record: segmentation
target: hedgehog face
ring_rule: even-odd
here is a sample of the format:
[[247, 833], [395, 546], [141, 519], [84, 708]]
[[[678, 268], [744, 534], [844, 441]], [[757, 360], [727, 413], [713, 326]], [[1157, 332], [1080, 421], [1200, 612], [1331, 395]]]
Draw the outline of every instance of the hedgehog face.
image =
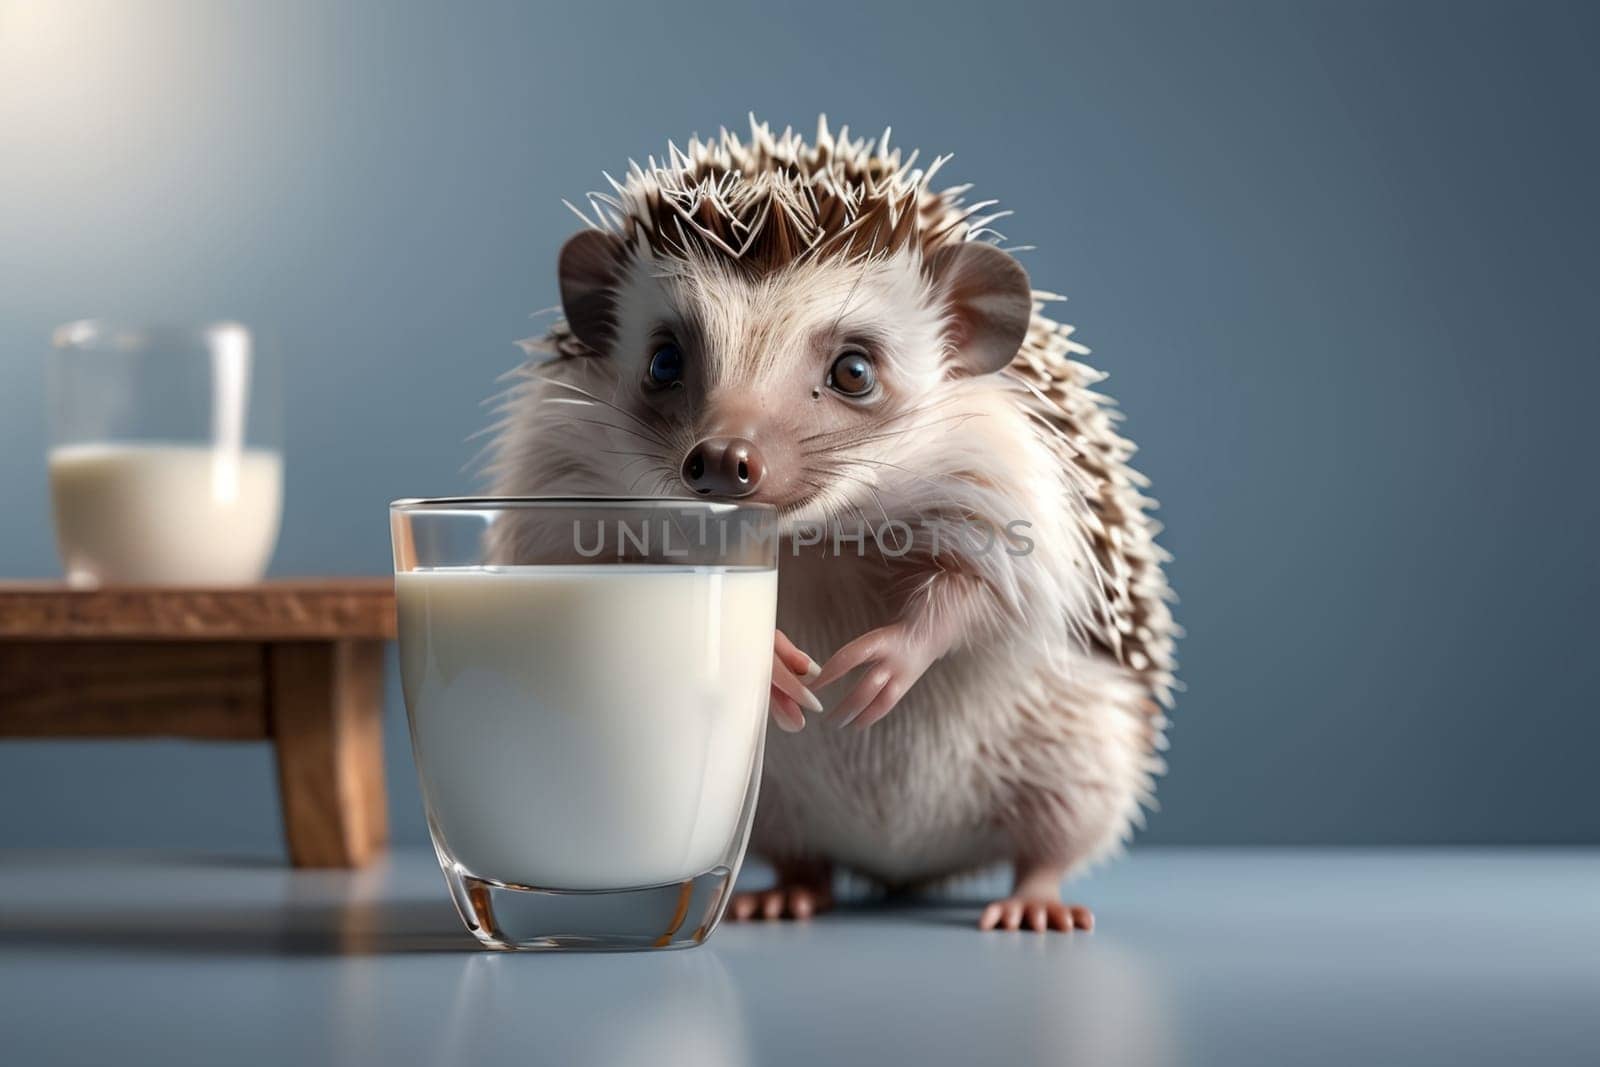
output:
[[1031, 307], [1025, 276], [1009, 257], [988, 245], [960, 245], [926, 265], [913, 250], [888, 256], [794, 261], [764, 272], [713, 254], [670, 257], [631, 253], [613, 237], [593, 232], [576, 236], [563, 251], [561, 272], [567, 319], [580, 339], [609, 362], [615, 382], [612, 399], [650, 432], [648, 441], [634, 440], [634, 447], [655, 447], [654, 466], [680, 472], [678, 492], [773, 503], [792, 517], [849, 497], [849, 483], [881, 481], [893, 468], [872, 445], [915, 425], [915, 416], [933, 407], [942, 382], [1004, 366], [1020, 345]]
[[1027, 335], [1033, 308], [1026, 275], [1010, 256], [984, 241], [988, 223], [1006, 213], [981, 214], [992, 202], [964, 205], [961, 187], [935, 191], [931, 182], [943, 159], [921, 169], [886, 143], [860, 140], [820, 122], [814, 142], [752, 122], [751, 138], [696, 139], [610, 183], [613, 194], [590, 194], [595, 218], [562, 248], [559, 275], [567, 328], [552, 335], [566, 380], [562, 400], [593, 406], [573, 427], [571, 446], [547, 461], [558, 484], [602, 484], [625, 463], [624, 493], [653, 480], [653, 492], [746, 498], [778, 504], [792, 521], [818, 520], [894, 494], [916, 499], [940, 464], [971, 473], [973, 448], [1008, 446], [979, 443], [983, 433], [950, 434], [948, 428], [972, 417], [990, 392], [979, 380], [1010, 363]]
[[915, 263], [906, 258], [851, 267], [839, 263], [792, 265], [767, 275], [751, 274], [706, 256], [684, 261], [643, 261], [628, 272], [616, 294], [614, 338], [608, 353], [623, 384], [633, 383], [634, 411], [664, 428], [667, 439], [689, 442], [672, 464], [687, 492], [721, 498], [746, 497], [794, 512], [828, 489], [825, 460], [843, 438], [868, 435], [922, 400], [941, 378], [941, 323]]

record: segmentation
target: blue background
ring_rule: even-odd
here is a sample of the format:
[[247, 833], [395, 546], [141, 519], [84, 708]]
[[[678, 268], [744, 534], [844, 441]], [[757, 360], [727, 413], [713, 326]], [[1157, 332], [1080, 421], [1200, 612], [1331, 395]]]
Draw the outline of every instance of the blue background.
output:
[[[775, 4], [684, 2], [660, 5], [0, 3], [0, 574], [58, 574], [47, 509], [43, 372], [50, 328], [75, 317], [240, 318], [277, 338], [288, 364], [287, 510], [274, 574], [382, 573], [389, 564], [384, 504], [393, 497], [468, 491], [472, 435], [534, 312], [555, 303], [554, 252], [576, 223], [560, 204], [672, 139], [760, 117], [811, 129], [817, 114], [956, 158], [944, 175], [1016, 211], [1002, 226], [1040, 286], [1070, 295], [1067, 311], [1125, 409], [1161, 501], [1187, 638], [1171, 765], [1147, 839], [1183, 843], [1600, 842], [1600, 809], [1588, 784], [1596, 740], [1593, 431], [1600, 238], [1595, 202], [1599, 24], [1594, 5], [1433, 3]], [[28, 742], [0, 744], [0, 843], [277, 846], [273, 763], [264, 746]], [[424, 839], [395, 678], [390, 677], [389, 760], [396, 837]]]

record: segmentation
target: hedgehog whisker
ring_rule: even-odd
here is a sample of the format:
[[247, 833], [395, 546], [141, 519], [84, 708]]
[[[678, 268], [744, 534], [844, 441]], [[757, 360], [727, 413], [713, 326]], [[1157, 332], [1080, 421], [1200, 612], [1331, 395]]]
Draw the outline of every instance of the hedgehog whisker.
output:
[[630, 483], [626, 491], [631, 494], [642, 480], [654, 474], [658, 478], [657, 489], [661, 490], [670, 485], [669, 475], [673, 472], [663, 465], [658, 468], [647, 468]]
[[[879, 419], [875, 426], [866, 429], [882, 428], [895, 423], [921, 416], [957, 401], [958, 397], [946, 396], [913, 408], [909, 408], [889, 415]], [[859, 431], [853, 428], [846, 428], [841, 430], [823, 431], [800, 438], [800, 443], [805, 444], [817, 440], [848, 435]]]
[[940, 419], [929, 420], [922, 424], [884, 431], [863, 433], [826, 442], [821, 449], [822, 453], [837, 452], [852, 447], [897, 439], [914, 430], [924, 429], [950, 422], [954, 422], [959, 425], [970, 419], [979, 417], [979, 413], [960, 413]]
[[829, 342], [837, 335], [838, 328], [855, 297], [856, 293], [869, 270], [872, 264], [872, 254], [876, 247], [877, 238], [875, 234], [867, 256], [863, 257], [862, 265], [845, 297], [837, 314], [830, 327], [828, 334]]
[[547, 379], [551, 385], [567, 389], [587, 398], [592, 402], [608, 409], [615, 411], [644, 429], [654, 432], [658, 432], [658, 428], [652, 425], [633, 413], [628, 411], [620, 406], [572, 383], [551, 379]]
[[[882, 467], [892, 469], [936, 489], [947, 489], [947, 482], [954, 477], [943, 473], [937, 478], [917, 473], [906, 467], [889, 461], [857, 456], [846, 456], [834, 460], [842, 466], [859, 465], [871, 467]], [[802, 453], [804, 459], [821, 458], [810, 453]]]
[[574, 418], [569, 421], [597, 426], [634, 436], [665, 449], [672, 449], [671, 443], [635, 430], [605, 420]]
[[643, 454], [638, 454], [635, 458], [623, 464], [619, 467], [617, 472], [619, 477], [626, 476], [629, 470], [637, 464], [642, 463], [648, 464], [654, 457]]
[[863, 487], [866, 491], [873, 499], [883, 517], [886, 526], [892, 521], [887, 510], [881, 498], [872, 486], [863, 484]]

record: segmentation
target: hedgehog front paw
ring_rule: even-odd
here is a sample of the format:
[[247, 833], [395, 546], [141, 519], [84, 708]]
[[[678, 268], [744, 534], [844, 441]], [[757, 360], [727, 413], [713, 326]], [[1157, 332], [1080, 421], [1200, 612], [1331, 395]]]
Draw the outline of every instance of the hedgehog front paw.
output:
[[838, 650], [824, 665], [820, 674], [810, 685], [814, 690], [836, 681], [857, 668], [867, 667], [859, 681], [828, 715], [827, 721], [839, 728], [850, 726], [865, 728], [885, 717], [946, 649], [946, 643], [934, 637], [919, 634], [904, 622], [870, 631]]

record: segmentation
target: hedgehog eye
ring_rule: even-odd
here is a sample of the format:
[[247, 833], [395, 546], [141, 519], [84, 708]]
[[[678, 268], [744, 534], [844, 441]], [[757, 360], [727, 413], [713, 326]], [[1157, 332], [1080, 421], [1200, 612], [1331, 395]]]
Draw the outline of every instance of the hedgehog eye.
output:
[[850, 350], [840, 355], [831, 366], [827, 382], [829, 387], [846, 396], [859, 398], [869, 395], [877, 384], [875, 370], [869, 358], [862, 351]]
[[667, 343], [659, 346], [652, 355], [649, 365], [648, 372], [650, 383], [659, 386], [669, 385], [681, 379], [683, 370], [683, 357], [678, 345]]

